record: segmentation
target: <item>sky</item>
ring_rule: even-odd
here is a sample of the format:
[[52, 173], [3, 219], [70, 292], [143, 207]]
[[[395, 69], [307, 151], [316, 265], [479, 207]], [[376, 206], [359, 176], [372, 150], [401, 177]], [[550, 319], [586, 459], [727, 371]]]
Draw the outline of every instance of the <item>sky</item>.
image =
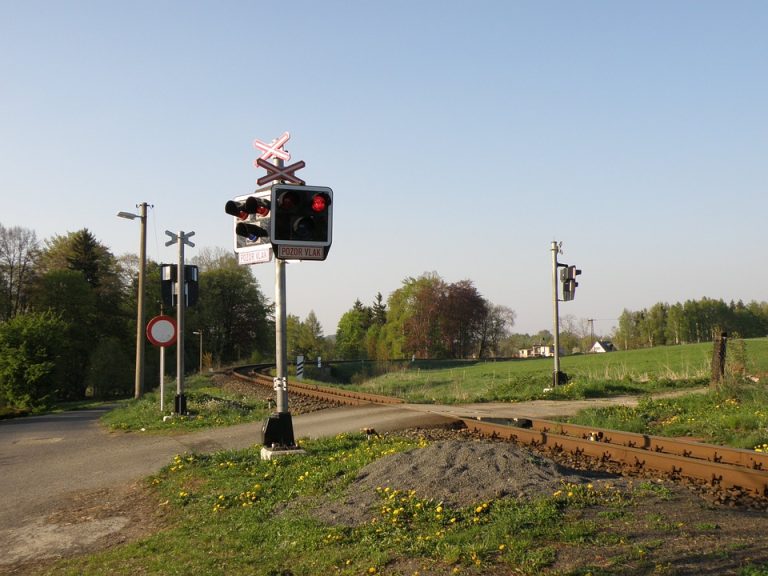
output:
[[[552, 329], [552, 242], [563, 242], [559, 261], [582, 269], [575, 300], [560, 304], [560, 316], [594, 320], [595, 333], [608, 334], [622, 312], [698, 298], [768, 301], [768, 268], [765, 264], [768, 161], [768, 3], [757, 1], [628, 1], [404, 0], [198, 1], [0, 0], [0, 224], [34, 230], [40, 240], [86, 228], [116, 255], [139, 252], [139, 224], [115, 216], [149, 202], [147, 254], [154, 261], [176, 262], [178, 249], [164, 232], [195, 232], [187, 260], [204, 248], [233, 249], [232, 217], [223, 213], [226, 200], [252, 192], [265, 170], [254, 167], [254, 139], [270, 142], [288, 130], [291, 162], [307, 162], [297, 174], [309, 184], [334, 189], [333, 245], [326, 261], [287, 265], [287, 312], [303, 319], [313, 310], [328, 336], [357, 299], [370, 305], [379, 291], [386, 298], [408, 278], [434, 272], [448, 282], [470, 279], [486, 300], [516, 311], [515, 333]], [[251, 266], [266, 297], [274, 299], [274, 263]]]

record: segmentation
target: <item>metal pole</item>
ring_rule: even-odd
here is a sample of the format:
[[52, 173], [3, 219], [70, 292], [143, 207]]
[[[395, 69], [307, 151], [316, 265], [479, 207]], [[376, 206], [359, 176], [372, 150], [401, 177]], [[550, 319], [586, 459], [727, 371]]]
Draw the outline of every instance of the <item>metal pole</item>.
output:
[[275, 304], [278, 315], [276, 319], [276, 378], [275, 382], [276, 398], [276, 408], [278, 413], [288, 412], [287, 375], [287, 317], [286, 294], [286, 264], [284, 260], [276, 259], [275, 292]]
[[183, 231], [180, 231], [178, 237], [178, 254], [176, 296], [177, 322], [177, 393], [175, 407], [177, 413], [182, 414], [186, 412], [186, 401], [183, 393], [184, 387], [184, 316], [186, 304], [185, 299], [184, 241], [185, 236]]
[[144, 372], [145, 326], [144, 281], [146, 265], [146, 233], [147, 211], [147, 203], [144, 202], [136, 206], [140, 209], [140, 246], [138, 280], [137, 314], [136, 351], [135, 390], [134, 398], [138, 399], [142, 396], [144, 389]]
[[554, 240], [551, 245], [552, 257], [552, 275], [553, 297], [554, 334], [554, 366], [553, 385], [559, 384], [560, 365], [559, 350], [559, 305], [558, 282], [558, 266], [557, 257], [560, 250], [559, 244]]
[[161, 346], [160, 349], [160, 404], [160, 408], [161, 414], [164, 410], [164, 383], [165, 361], [165, 346]]
[[[275, 329], [276, 337], [276, 376], [274, 380], [274, 389], [276, 393], [276, 413], [271, 415], [267, 420], [263, 429], [263, 440], [265, 447], [296, 448], [291, 415], [288, 408], [287, 329], [286, 280], [286, 262], [275, 257], [275, 293], [276, 323]], [[283, 161], [275, 157], [274, 162], [277, 167], [283, 167]]]

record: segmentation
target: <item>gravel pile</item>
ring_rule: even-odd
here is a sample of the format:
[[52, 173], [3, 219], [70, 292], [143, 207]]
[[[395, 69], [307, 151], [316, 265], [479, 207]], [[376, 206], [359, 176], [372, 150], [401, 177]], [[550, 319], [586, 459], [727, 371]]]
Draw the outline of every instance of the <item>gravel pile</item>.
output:
[[315, 513], [320, 519], [333, 523], [354, 526], [371, 518], [371, 508], [380, 502], [376, 488], [388, 488], [405, 492], [413, 490], [418, 498], [431, 499], [452, 508], [464, 507], [503, 497], [529, 499], [552, 494], [567, 484], [596, 484], [610, 479], [612, 485], [624, 482], [621, 478], [611, 475], [577, 472], [560, 466], [552, 461], [510, 444], [482, 440], [462, 439], [448, 439], [434, 442], [425, 447], [381, 458], [363, 468], [339, 501], [326, 501]]

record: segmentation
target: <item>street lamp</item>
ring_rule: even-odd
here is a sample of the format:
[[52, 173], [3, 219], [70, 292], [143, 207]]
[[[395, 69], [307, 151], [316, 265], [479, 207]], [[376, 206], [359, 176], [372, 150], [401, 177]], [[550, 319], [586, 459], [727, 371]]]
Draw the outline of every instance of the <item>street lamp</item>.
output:
[[139, 214], [121, 211], [117, 213], [118, 217], [124, 218], [132, 220], [138, 218], [141, 224], [140, 229], [140, 246], [138, 280], [137, 313], [136, 352], [135, 383], [135, 390], [134, 397], [138, 399], [142, 396], [144, 388], [144, 334], [145, 326], [144, 291], [144, 279], [146, 264], [146, 220], [147, 202], [136, 205], [140, 210]]
[[193, 331], [193, 335], [199, 335], [199, 373], [202, 374], [203, 368], [203, 333], [202, 329], [198, 331]]

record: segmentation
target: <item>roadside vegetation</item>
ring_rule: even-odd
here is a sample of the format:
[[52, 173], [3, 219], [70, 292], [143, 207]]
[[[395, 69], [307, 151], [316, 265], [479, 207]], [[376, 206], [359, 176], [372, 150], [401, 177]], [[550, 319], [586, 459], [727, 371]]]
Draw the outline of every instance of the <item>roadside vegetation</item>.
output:
[[568, 420], [574, 423], [659, 436], [678, 437], [687, 437], [705, 442], [761, 451], [768, 451], [768, 400], [764, 383], [743, 382], [739, 384], [732, 383], [698, 394], [691, 394], [673, 398], [642, 398], [637, 407], [615, 407], [586, 409]]
[[102, 416], [102, 421], [109, 429], [138, 432], [179, 432], [211, 427], [225, 426], [263, 420], [270, 412], [267, 402], [253, 396], [227, 391], [214, 384], [210, 376], [193, 376], [185, 380], [185, 395], [187, 399], [188, 415], [174, 415], [175, 382], [167, 383], [164, 398], [164, 405], [161, 411], [159, 391], [148, 393], [141, 398], [121, 402], [119, 407]]

